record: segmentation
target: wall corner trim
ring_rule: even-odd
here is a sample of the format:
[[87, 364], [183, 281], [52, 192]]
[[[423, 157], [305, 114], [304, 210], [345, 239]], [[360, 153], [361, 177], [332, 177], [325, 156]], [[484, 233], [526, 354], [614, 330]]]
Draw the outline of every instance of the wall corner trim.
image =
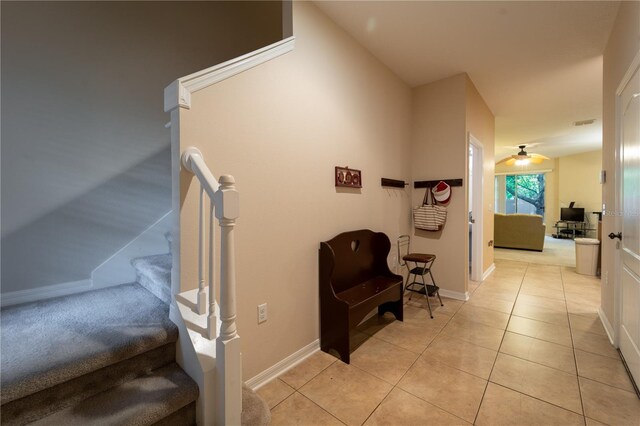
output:
[[440, 288], [439, 292], [441, 296], [442, 296], [453, 299], [464, 301], [468, 301], [470, 296], [469, 297], [469, 292], [463, 292], [465, 293], [444, 289]]
[[191, 103], [191, 94], [263, 63], [267, 62], [293, 50], [295, 43], [295, 37], [292, 36], [262, 48], [214, 66], [177, 79], [164, 89], [164, 109], [166, 113], [178, 108], [190, 109]]
[[495, 264], [496, 263], [492, 263], [483, 274], [482, 277], [482, 281], [486, 280], [495, 270], [496, 269]]
[[247, 386], [254, 390], [258, 389], [283, 373], [297, 365], [316, 352], [320, 350], [320, 344], [319, 339], [314, 341], [265, 370], [254, 377], [246, 381]]
[[612, 326], [601, 307], [599, 307], [598, 310], [598, 315], [605, 330], [607, 334], [609, 340], [611, 344], [615, 347], [617, 347], [616, 342], [615, 336], [615, 332]]
[[0, 306], [2, 307], [48, 299], [51, 298], [64, 296], [85, 291], [91, 290], [93, 286], [91, 279], [86, 279], [77, 281], [50, 285], [37, 288], [4, 293], [0, 294]]

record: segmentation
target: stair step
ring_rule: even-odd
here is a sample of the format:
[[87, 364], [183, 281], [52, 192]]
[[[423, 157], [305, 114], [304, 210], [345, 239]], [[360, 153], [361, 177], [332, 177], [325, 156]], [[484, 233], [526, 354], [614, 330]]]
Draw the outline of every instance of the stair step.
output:
[[[173, 363], [157, 370], [148, 375], [127, 382], [91, 397], [69, 408], [57, 412], [34, 423], [34, 425], [63, 425], [67, 426], [92, 424], [128, 426], [152, 425], [158, 422], [166, 423], [166, 417], [170, 416], [173, 421], [169, 424], [176, 425], [193, 424], [195, 419], [195, 406], [193, 402], [197, 399], [199, 391], [197, 385], [177, 364]], [[173, 416], [171, 415], [190, 405], [187, 411], [192, 411], [187, 415]]]
[[168, 319], [168, 306], [138, 284], [131, 283], [63, 297], [3, 308], [0, 314], [1, 331], [0, 335], [1, 399], [3, 415], [6, 404], [131, 358], [165, 345], [177, 341], [177, 327]]
[[138, 283], [165, 303], [169, 304], [171, 300], [171, 278], [172, 256], [169, 252], [168, 254], [164, 254], [137, 258], [131, 262], [136, 271]]
[[175, 362], [175, 343], [170, 343], [134, 357], [106, 367], [8, 403], [2, 405], [2, 424], [7, 426], [27, 424], [47, 416], [55, 412], [72, 406], [87, 398], [141, 376], [146, 375], [159, 368]]

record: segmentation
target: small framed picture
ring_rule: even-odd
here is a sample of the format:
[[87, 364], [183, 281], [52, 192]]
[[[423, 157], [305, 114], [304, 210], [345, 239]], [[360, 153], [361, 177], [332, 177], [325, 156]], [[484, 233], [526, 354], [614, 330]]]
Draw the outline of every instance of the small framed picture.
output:
[[359, 170], [351, 169], [347, 167], [343, 167], [335, 166], [335, 187], [341, 187], [362, 188], [362, 172]]

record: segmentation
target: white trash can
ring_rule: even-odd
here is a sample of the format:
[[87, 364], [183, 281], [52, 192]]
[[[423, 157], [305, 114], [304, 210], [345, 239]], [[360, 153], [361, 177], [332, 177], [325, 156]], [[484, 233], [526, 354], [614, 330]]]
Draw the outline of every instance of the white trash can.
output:
[[576, 258], [576, 273], [595, 276], [597, 273], [599, 249], [600, 242], [598, 239], [590, 238], [575, 238]]

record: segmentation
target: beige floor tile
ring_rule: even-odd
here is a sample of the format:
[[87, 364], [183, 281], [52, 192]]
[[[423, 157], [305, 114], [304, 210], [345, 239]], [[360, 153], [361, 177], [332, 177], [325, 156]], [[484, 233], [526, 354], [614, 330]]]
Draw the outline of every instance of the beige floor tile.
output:
[[576, 374], [576, 368], [573, 350], [568, 347], [523, 335], [507, 332], [504, 337], [502, 344], [500, 348], [500, 352], [560, 370], [564, 371], [568, 373]]
[[[440, 305], [440, 301], [435, 297], [429, 299], [434, 317], [441, 315], [444, 315], [449, 317], [453, 316], [464, 303], [463, 301], [442, 297], [443, 306]], [[427, 299], [422, 295], [414, 294], [410, 301], [407, 295], [405, 295], [405, 310], [409, 306], [413, 308], [417, 308], [423, 310], [422, 316], [427, 315], [428, 318], [428, 312]]]
[[517, 299], [516, 306], [519, 304], [524, 304], [541, 307], [547, 309], [556, 311], [564, 313], [566, 312], [566, 304], [564, 300], [553, 299], [545, 297], [525, 294], [520, 294]]
[[418, 357], [418, 354], [396, 346], [374, 337], [372, 337], [351, 354], [350, 360], [352, 365], [361, 369], [391, 384], [396, 384]]
[[507, 326], [509, 319], [509, 314], [483, 308], [468, 304], [464, 304], [455, 315], [455, 318], [462, 318], [476, 322], [487, 326], [504, 330]]
[[590, 303], [570, 301], [567, 297], [567, 309], [568, 313], [572, 314], [581, 315], [591, 315], [598, 312], [599, 306], [599, 302], [588, 302]]
[[471, 424], [451, 414], [398, 388], [394, 388], [391, 392], [369, 418], [365, 423], [366, 426], [412, 425], [424, 425], [428, 424], [437, 425], [468, 425]]
[[497, 299], [510, 302], [514, 302], [517, 296], [518, 290], [509, 288], [510, 289], [502, 289], [489, 286], [482, 286], [476, 291], [474, 295], [474, 299], [484, 298], [489, 299]]
[[302, 395], [296, 392], [274, 408], [271, 412], [271, 420], [270, 425], [275, 426], [283, 425], [306, 426], [340, 426], [344, 424]]
[[499, 353], [491, 376], [490, 381], [580, 414], [582, 414], [582, 407], [578, 385], [577, 376], [535, 363], [508, 355]]
[[565, 300], [564, 291], [560, 290], [550, 289], [546, 289], [535, 286], [530, 285], [526, 286], [524, 284], [521, 290], [520, 289], [520, 294], [523, 294], [535, 296], [544, 297], [556, 300]]
[[511, 316], [507, 330], [512, 332], [563, 345], [569, 347], [573, 347], [570, 329], [567, 325], [558, 325], [516, 316]]
[[606, 332], [598, 315], [589, 316], [570, 314], [569, 317], [570, 322], [570, 326], [573, 331], [580, 331], [593, 333], [602, 335], [603, 336], [607, 336]]
[[602, 335], [580, 331], [572, 331], [574, 347], [583, 351], [589, 352], [617, 359], [619, 359], [619, 356], [616, 350], [611, 344], [608, 337]]
[[580, 377], [579, 379], [585, 410], [585, 414], [587, 417], [609, 425], [623, 425], [636, 426], [640, 424], [640, 399], [633, 393]]
[[488, 349], [457, 339], [444, 336], [435, 339], [422, 355], [429, 357], [449, 366], [466, 372], [487, 380], [491, 372], [497, 353], [496, 351]]
[[461, 340], [495, 351], [499, 349], [504, 331], [496, 328], [486, 326], [468, 319], [454, 317], [441, 332], [441, 335]]
[[357, 329], [350, 331], [349, 342], [350, 352], [353, 352], [370, 338], [371, 336]]
[[529, 289], [534, 288], [544, 290], [554, 291], [559, 292], [564, 292], [563, 284], [561, 279], [551, 279], [537, 278], [525, 277], [523, 281], [522, 287]]
[[298, 391], [341, 421], [349, 425], [361, 425], [369, 416], [392, 389], [391, 385], [353, 366], [340, 362], [336, 362], [313, 379]]
[[[425, 298], [421, 294], [413, 297], [411, 301], [405, 298], [404, 313], [404, 321], [423, 323], [431, 320]], [[446, 323], [453, 314], [449, 312], [439, 311], [434, 308], [440, 307], [437, 297], [434, 302], [433, 298], [430, 298], [431, 307], [435, 322], [440, 323]]]
[[605, 424], [589, 418], [585, 418], [586, 426], [609, 426]]
[[318, 351], [293, 368], [278, 377], [287, 384], [295, 389], [299, 389], [310, 380], [337, 360], [335, 357], [322, 351]]
[[513, 302], [492, 298], [476, 298], [475, 295], [467, 303], [472, 305], [505, 313], [510, 314], [513, 307]]
[[488, 425], [514, 425], [523, 426], [556, 425], [561, 426], [576, 425], [584, 425], [584, 421], [582, 416], [531, 397], [495, 384], [489, 383], [482, 402], [475, 424], [479, 426]]
[[444, 326], [450, 317], [445, 317], [446, 321], [442, 320], [443, 316], [432, 319], [428, 318], [420, 321], [413, 321], [406, 318], [404, 322], [396, 321], [389, 324], [375, 333], [375, 337], [413, 352], [421, 354]]
[[421, 356], [398, 384], [400, 388], [420, 398], [433, 404], [450, 413], [454, 413], [468, 422], [473, 422], [480, 404], [487, 382], [482, 379], [446, 365], [426, 356]]
[[579, 376], [594, 380], [603, 383], [625, 390], [632, 392], [634, 391], [633, 386], [629, 378], [625, 368], [621, 360], [605, 356], [594, 354], [576, 349], [575, 353]]
[[513, 315], [559, 325], [568, 326], [568, 318], [566, 310], [562, 312], [546, 308], [520, 303], [517, 302], [513, 310]]
[[375, 315], [362, 323], [358, 325], [356, 329], [361, 332], [369, 335], [373, 335], [383, 328], [392, 323], [396, 321], [395, 316], [388, 312], [381, 316]]
[[279, 379], [275, 379], [263, 386], [257, 390], [257, 394], [265, 400], [269, 407], [271, 409], [277, 405], [288, 397], [296, 391], [291, 387]]

